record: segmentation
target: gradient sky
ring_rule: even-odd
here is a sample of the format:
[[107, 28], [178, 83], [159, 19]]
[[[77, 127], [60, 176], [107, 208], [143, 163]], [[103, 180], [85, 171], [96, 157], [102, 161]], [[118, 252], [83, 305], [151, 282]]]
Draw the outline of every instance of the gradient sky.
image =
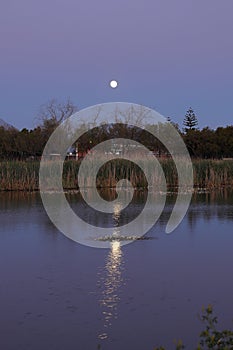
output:
[[[26, 127], [32, 128], [39, 122], [35, 120], [40, 105], [52, 98], [64, 100], [68, 97], [81, 109], [98, 103], [114, 101], [125, 101], [137, 103], [153, 108], [165, 116], [170, 116], [175, 121], [181, 124], [187, 109], [192, 106], [198, 117], [200, 128], [208, 125], [213, 128], [219, 125], [233, 124], [233, 0], [108, 0], [45, 0], [1, 0], [0, 19], [0, 118], [20, 128]], [[119, 87], [115, 90], [110, 88], [108, 84], [113, 77], [119, 81]]]

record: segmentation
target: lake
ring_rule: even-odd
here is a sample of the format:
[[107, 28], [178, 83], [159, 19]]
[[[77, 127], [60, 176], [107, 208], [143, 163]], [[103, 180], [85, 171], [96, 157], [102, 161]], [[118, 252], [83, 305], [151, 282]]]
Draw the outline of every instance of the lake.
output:
[[[173, 340], [181, 338], [189, 350], [194, 348], [198, 340], [198, 335], [203, 326], [198, 317], [202, 307], [212, 303], [219, 318], [219, 326], [229, 328], [233, 326], [233, 280], [232, 276], [233, 258], [233, 192], [229, 191], [195, 194], [188, 212], [179, 227], [170, 235], [165, 234], [165, 227], [175, 199], [173, 194], [168, 194], [165, 210], [157, 223], [146, 235], [147, 239], [139, 240], [121, 247], [119, 242], [113, 242], [110, 249], [98, 249], [79, 244], [62, 235], [50, 221], [42, 205], [39, 193], [0, 193], [0, 264], [1, 268], [0, 291], [1, 310], [0, 315], [0, 349], [9, 350], [39, 350], [43, 349], [58, 350], [81, 350], [112, 349], [153, 350], [155, 346], [164, 345], [169, 349], [174, 349]], [[101, 216], [96, 217], [79, 204], [82, 202], [78, 193], [66, 194], [71, 206], [78, 211], [82, 208], [81, 217], [91, 219], [106, 227], [111, 220]], [[139, 192], [131, 205], [132, 216], [138, 212], [143, 204], [144, 192]]]

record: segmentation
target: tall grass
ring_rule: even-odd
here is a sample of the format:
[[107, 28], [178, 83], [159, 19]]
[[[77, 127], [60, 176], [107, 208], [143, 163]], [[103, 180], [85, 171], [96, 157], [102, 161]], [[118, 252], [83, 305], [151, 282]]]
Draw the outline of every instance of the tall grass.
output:
[[194, 183], [195, 187], [210, 189], [219, 188], [229, 187], [233, 187], [233, 160], [193, 160], [194, 178]]
[[0, 190], [11, 191], [33, 191], [38, 190], [39, 186], [39, 162], [34, 162], [12, 161], [5, 161], [0, 163]]
[[[23, 161], [5, 161], [0, 163], [0, 190], [4, 191], [32, 191], [39, 190], [39, 167], [40, 165], [38, 161], [27, 162]], [[194, 187], [208, 189], [233, 187], [233, 160], [193, 160], [194, 182]], [[120, 179], [126, 178], [131, 182], [134, 187], [146, 188], [148, 184], [147, 180], [143, 172], [135, 163], [120, 159], [116, 159], [113, 161], [109, 161], [103, 166], [99, 170], [96, 182], [97, 187], [102, 188], [110, 188], [115, 186]], [[78, 172], [81, 161], [64, 161], [63, 174], [63, 187], [66, 189], [78, 189]], [[172, 159], [159, 159], [166, 179], [167, 186], [175, 189], [178, 185], [178, 179], [175, 165]], [[145, 166], [148, 168], [150, 179], [148, 180], [156, 186], [160, 186], [162, 179], [161, 173], [157, 172], [150, 160], [145, 160]], [[80, 186], [85, 187], [90, 187], [92, 172], [92, 167], [88, 165], [85, 171], [85, 175], [81, 180]]]

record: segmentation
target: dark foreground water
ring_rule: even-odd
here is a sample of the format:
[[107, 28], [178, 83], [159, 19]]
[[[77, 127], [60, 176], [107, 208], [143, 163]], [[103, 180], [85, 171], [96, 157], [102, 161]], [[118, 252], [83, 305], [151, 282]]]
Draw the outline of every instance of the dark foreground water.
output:
[[[127, 349], [140, 350], [152, 350], [155, 346], [164, 345], [173, 350], [173, 339], [182, 338], [188, 349], [193, 349], [196, 344], [202, 325], [198, 318], [202, 306], [212, 303], [220, 321], [220, 327], [232, 327], [233, 311], [233, 195], [229, 193], [200, 194], [195, 196], [188, 213], [180, 226], [170, 236], [163, 233], [174, 198], [170, 196], [164, 213], [159, 222], [147, 235], [152, 239], [138, 241], [122, 247], [117, 242], [113, 243], [111, 249], [97, 249], [80, 245], [63, 236], [50, 222], [42, 206], [39, 194], [0, 193], [0, 349], [9, 350], [65, 350]], [[80, 203], [76, 193], [68, 196], [73, 208]], [[134, 199], [135, 213], [141, 205], [143, 193]]]

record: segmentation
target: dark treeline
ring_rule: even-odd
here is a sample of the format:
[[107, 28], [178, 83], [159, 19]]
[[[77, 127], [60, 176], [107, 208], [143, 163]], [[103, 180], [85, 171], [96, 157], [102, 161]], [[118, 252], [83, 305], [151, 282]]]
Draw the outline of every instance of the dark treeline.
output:
[[[8, 128], [0, 127], [0, 160], [16, 160], [39, 159], [42, 154], [45, 145], [51, 134], [60, 122], [72, 115], [77, 109], [69, 100], [64, 104], [60, 104], [53, 100], [42, 108], [40, 116], [40, 124], [32, 130], [24, 129], [20, 131], [14, 128]], [[219, 127], [215, 130], [206, 127], [202, 129], [198, 129], [198, 124], [197, 119], [191, 107], [186, 113], [183, 124], [184, 128], [180, 130], [179, 126], [168, 119], [168, 122], [174, 125], [182, 137], [190, 154], [194, 158], [212, 159], [233, 158], [233, 126]], [[103, 127], [94, 128], [85, 133], [75, 144], [75, 148], [79, 150], [80, 154], [84, 154], [97, 144], [110, 138], [128, 138], [142, 143], [157, 155], [167, 155], [166, 148], [151, 134], [139, 128], [133, 127], [129, 127], [125, 124], [111, 124], [101, 126]], [[152, 128], [157, 126], [151, 126]]]
[[232, 158], [233, 156], [233, 126], [229, 126], [225, 127], [218, 127], [215, 131], [207, 127], [200, 130], [190, 130], [182, 134], [185, 143], [188, 149], [191, 156], [197, 158], [213, 159]]
[[[20, 131], [12, 128], [8, 129], [0, 128], [0, 159], [16, 160], [35, 159], [40, 157], [43, 151], [45, 145], [53, 129], [39, 126], [32, 130], [24, 129]], [[233, 158], [233, 126], [220, 127], [215, 130], [204, 128], [201, 130], [189, 130], [186, 132], [180, 132], [191, 156], [195, 158], [214, 159]], [[119, 124], [118, 126], [100, 129], [96, 128], [82, 136], [78, 141], [79, 149], [83, 154], [97, 144], [112, 137], [125, 137], [133, 139], [140, 142], [159, 155], [166, 155], [166, 150], [154, 137], [150, 137], [145, 131], [139, 131], [135, 129], [128, 130]]]
[[0, 127], [0, 156], [1, 160], [11, 160], [15, 159], [19, 160], [23, 160], [31, 158], [37, 158], [41, 156], [44, 147], [48, 139], [48, 135], [39, 127], [38, 127], [33, 130], [29, 130], [25, 129], [19, 131], [13, 128], [7, 129]]

